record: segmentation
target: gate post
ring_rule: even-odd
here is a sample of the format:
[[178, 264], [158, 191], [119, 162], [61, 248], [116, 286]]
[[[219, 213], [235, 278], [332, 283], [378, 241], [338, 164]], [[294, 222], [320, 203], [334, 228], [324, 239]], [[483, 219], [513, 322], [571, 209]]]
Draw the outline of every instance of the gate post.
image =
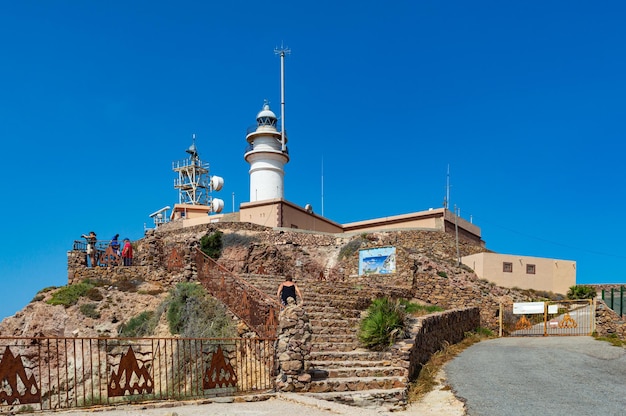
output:
[[502, 337], [503, 327], [503, 306], [502, 302], [500, 302], [499, 307], [499, 337]]

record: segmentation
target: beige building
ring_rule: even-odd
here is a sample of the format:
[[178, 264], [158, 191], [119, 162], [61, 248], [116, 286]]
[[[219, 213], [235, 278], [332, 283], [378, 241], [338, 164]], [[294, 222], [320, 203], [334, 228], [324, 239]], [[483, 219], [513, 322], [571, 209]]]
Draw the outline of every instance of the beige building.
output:
[[274, 228], [290, 228], [329, 233], [351, 233], [405, 229], [420, 229], [456, 233], [458, 229], [459, 238], [468, 241], [484, 246], [481, 236], [481, 231], [479, 227], [455, 215], [447, 209], [442, 208], [355, 222], [340, 224], [314, 213], [311, 208], [299, 206], [281, 198], [260, 201], [241, 203], [239, 213], [210, 215], [210, 210], [208, 206], [198, 206], [183, 204], [175, 204], [171, 217], [171, 221], [182, 221], [184, 227], [213, 222], [228, 221], [238, 221], [251, 223]]
[[479, 253], [462, 257], [462, 263], [474, 270], [478, 277], [490, 281], [502, 287], [541, 290], [563, 294], [567, 293], [570, 287], [576, 284], [576, 261], [491, 253]]

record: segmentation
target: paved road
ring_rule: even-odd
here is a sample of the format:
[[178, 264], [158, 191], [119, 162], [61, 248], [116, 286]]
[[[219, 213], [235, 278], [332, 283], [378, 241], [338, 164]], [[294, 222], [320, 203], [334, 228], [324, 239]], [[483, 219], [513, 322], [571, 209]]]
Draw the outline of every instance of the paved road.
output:
[[511, 416], [548, 415], [553, 416], [626, 415], [626, 350], [585, 336], [575, 337], [518, 337], [502, 338], [480, 342], [468, 348], [446, 366], [447, 379], [457, 396], [466, 401], [467, 416]]

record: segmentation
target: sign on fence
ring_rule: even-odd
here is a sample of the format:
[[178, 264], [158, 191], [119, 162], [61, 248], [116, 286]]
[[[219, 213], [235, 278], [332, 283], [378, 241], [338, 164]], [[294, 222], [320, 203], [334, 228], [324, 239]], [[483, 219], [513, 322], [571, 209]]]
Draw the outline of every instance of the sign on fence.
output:
[[513, 304], [513, 314], [519, 315], [530, 314], [544, 314], [544, 302], [519, 302]]

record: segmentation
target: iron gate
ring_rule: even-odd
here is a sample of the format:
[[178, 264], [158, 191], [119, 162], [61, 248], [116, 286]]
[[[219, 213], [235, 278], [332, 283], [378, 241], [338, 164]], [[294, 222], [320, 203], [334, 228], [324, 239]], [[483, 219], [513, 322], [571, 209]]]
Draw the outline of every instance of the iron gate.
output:
[[595, 329], [595, 301], [590, 299], [570, 300], [516, 303], [512, 305], [500, 305], [500, 336], [587, 336], [592, 334]]

